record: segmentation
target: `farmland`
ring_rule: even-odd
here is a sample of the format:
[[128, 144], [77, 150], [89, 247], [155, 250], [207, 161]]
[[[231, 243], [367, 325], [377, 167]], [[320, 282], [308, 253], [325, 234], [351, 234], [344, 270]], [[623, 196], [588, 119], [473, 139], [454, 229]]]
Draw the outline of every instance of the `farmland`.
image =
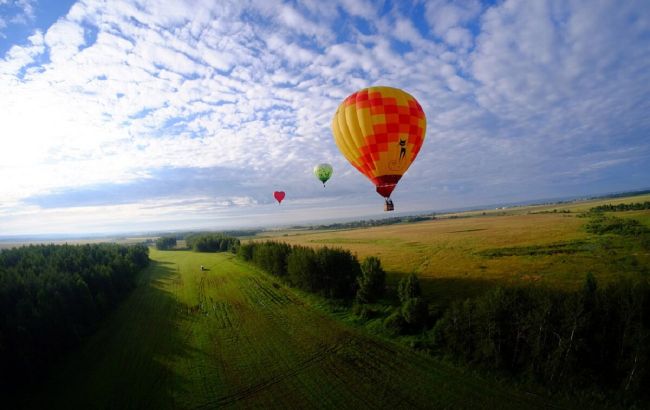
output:
[[[649, 195], [644, 196], [593, 201], [562, 205], [524, 207], [505, 210], [445, 215], [438, 219], [410, 224], [401, 224], [369, 228], [333, 231], [286, 231], [273, 235], [268, 232], [253, 240], [278, 240], [290, 243], [317, 247], [326, 246], [347, 248], [360, 257], [378, 256], [393, 282], [411, 272], [416, 273], [424, 282], [425, 291], [432, 300], [446, 300], [453, 298], [474, 296], [494, 284], [514, 285], [536, 283], [562, 289], [579, 289], [588, 271], [593, 273], [600, 283], [606, 283], [621, 275], [634, 275], [650, 266], [650, 256], [647, 251], [636, 249], [627, 240], [613, 236], [601, 237], [587, 233], [584, 226], [589, 220], [581, 215], [591, 207], [605, 203], [628, 203], [648, 200]], [[633, 218], [650, 227], [650, 210], [610, 213], [622, 218]]]
[[[362, 333], [313, 308], [310, 300], [227, 254], [204, 254], [185, 251], [153, 251], [151, 266], [140, 276], [138, 287], [78, 352], [74, 352], [52, 375], [43, 388], [27, 400], [30, 408], [315, 408], [440, 408], [538, 408], [547, 404], [543, 399], [462, 372], [401, 346]], [[201, 272], [199, 265], [209, 269]]]
[[[378, 318], [364, 323], [349, 309], [287, 287], [283, 282], [228, 253], [200, 253], [183, 250], [159, 251], [151, 249], [152, 265], [139, 275], [137, 288], [84, 344], [56, 366], [36, 393], [22, 393], [27, 408], [356, 408], [539, 408], [549, 406], [570, 407], [538, 395], [524, 392], [511, 381], [498, 382], [457, 368], [407, 346], [416, 335], [391, 340], [380, 328], [389, 305]], [[356, 253], [359, 258], [378, 255], [387, 271], [390, 289], [406, 274], [416, 272], [422, 283], [425, 296], [433, 306], [443, 307], [454, 300], [480, 295], [498, 284], [513, 285], [538, 284], [562, 290], [581, 288], [587, 273], [593, 273], [601, 285], [622, 276], [639, 276], [647, 272], [650, 262], [648, 251], [626, 236], [590, 234], [584, 226], [591, 220], [581, 213], [604, 201], [571, 205], [567, 208], [539, 207], [449, 215], [430, 221], [362, 229], [330, 231], [288, 231], [262, 234], [252, 241], [272, 239], [312, 247], [342, 247]], [[617, 218], [634, 219], [649, 227], [650, 210], [612, 212]], [[631, 203], [639, 198], [622, 198], [614, 203]]]

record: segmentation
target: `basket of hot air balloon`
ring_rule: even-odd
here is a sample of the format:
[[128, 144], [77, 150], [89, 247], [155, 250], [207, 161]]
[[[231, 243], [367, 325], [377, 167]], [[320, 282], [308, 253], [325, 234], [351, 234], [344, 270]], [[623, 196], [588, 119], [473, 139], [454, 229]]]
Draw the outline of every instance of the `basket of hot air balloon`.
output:
[[358, 91], [349, 96], [340, 104], [332, 121], [332, 129], [335, 141], [339, 149], [349, 162], [376, 186], [376, 190], [385, 200], [385, 211], [391, 211], [395, 208], [390, 197], [397, 184], [419, 153], [425, 137], [426, 118], [421, 106], [415, 98], [406, 92], [396, 88], [377, 86]]

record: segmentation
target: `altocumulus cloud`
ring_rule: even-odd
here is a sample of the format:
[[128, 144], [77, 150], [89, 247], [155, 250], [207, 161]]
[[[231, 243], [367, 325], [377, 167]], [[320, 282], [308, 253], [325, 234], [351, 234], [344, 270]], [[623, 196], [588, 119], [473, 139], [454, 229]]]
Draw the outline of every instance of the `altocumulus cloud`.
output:
[[[381, 84], [404, 88], [419, 99], [428, 117], [427, 139], [420, 155], [394, 194], [399, 211], [413, 211], [554, 196], [576, 195], [647, 187], [650, 174], [650, 4], [646, 1], [509, 1], [482, 3], [478, 1], [256, 1], [77, 1], [47, 24], [40, 24], [39, 13], [46, 13], [48, 5], [27, 1], [1, 2], [0, 109], [0, 234], [18, 233], [196, 228], [291, 222], [313, 218], [367, 215], [382, 206], [371, 185], [339, 156], [328, 126], [339, 101], [358, 88]], [[335, 175], [325, 192], [309, 172], [313, 164], [326, 161], [334, 165]], [[288, 191], [284, 206], [274, 204], [270, 192], [277, 189]]]

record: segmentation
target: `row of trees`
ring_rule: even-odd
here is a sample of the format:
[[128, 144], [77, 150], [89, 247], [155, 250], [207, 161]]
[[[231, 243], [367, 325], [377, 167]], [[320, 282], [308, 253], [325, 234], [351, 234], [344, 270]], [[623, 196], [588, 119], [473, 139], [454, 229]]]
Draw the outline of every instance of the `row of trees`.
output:
[[609, 204], [602, 205], [591, 208], [590, 211], [595, 212], [616, 212], [620, 211], [641, 210], [645, 210], [650, 209], [650, 201], [646, 201], [644, 202], [635, 203], [631, 203], [625, 204], [625, 203], [613, 205]]
[[270, 241], [267, 242], [250, 242], [239, 246], [237, 253], [243, 260], [250, 261], [264, 270], [285, 280], [289, 285], [330, 298], [351, 300], [355, 297], [358, 287], [357, 279], [361, 274], [361, 267], [356, 257], [346, 250], [323, 247], [317, 250], [301, 246], [291, 246], [285, 243]]
[[186, 239], [187, 246], [197, 252], [221, 252], [230, 251], [235, 253], [240, 244], [239, 239], [222, 233], [206, 233], [202, 234], [195, 234], [187, 236]]
[[567, 293], [535, 288], [498, 288], [478, 298], [453, 304], [436, 324], [432, 332], [433, 346], [468, 363], [521, 376], [527, 376], [550, 387], [563, 386], [569, 388], [597, 388], [615, 390], [627, 397], [649, 399], [650, 373], [650, 289], [646, 280], [620, 280], [600, 291], [592, 274], [588, 276], [581, 292]]
[[418, 215], [394, 217], [379, 219], [362, 220], [358, 221], [345, 222], [313, 226], [306, 227], [300, 226], [295, 226], [292, 228], [305, 228], [313, 230], [336, 229], [362, 228], [389, 225], [403, 223], [411, 223], [431, 220], [436, 219], [434, 214], [429, 215]]
[[0, 370], [0, 390], [10, 390], [15, 386], [33, 381], [66, 351], [79, 343], [82, 338], [95, 330], [99, 322], [135, 285], [135, 275], [149, 263], [148, 248], [142, 245], [124, 246], [113, 244], [76, 245], [36, 245], [0, 251]]
[[177, 244], [177, 240], [176, 237], [170, 236], [164, 236], [157, 239], [156, 239], [155, 243], [156, 249], [161, 250], [167, 250], [175, 248]]

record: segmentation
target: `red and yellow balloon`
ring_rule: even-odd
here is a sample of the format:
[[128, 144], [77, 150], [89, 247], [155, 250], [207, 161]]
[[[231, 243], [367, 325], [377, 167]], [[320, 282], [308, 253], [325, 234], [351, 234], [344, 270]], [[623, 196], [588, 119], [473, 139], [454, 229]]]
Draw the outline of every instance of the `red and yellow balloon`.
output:
[[375, 184], [377, 192], [384, 197], [392, 210], [392, 203], [390, 196], [398, 182], [418, 155], [425, 137], [426, 125], [426, 118], [421, 106], [415, 98], [403, 90], [389, 87], [378, 86], [360, 90], [347, 97], [339, 106], [332, 122], [332, 129], [335, 141], [339, 149], [350, 163]]

